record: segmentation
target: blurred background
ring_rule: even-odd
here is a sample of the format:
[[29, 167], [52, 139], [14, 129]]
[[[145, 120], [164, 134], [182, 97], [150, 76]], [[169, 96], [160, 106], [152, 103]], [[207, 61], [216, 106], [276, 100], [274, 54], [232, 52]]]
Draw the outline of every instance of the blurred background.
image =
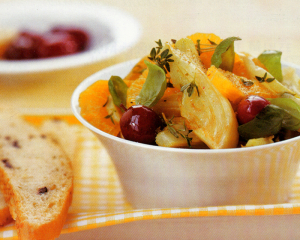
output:
[[[132, 47], [113, 56], [87, 66], [78, 66], [74, 68], [34, 74], [23, 74], [16, 76], [0, 74], [0, 108], [69, 108], [71, 95], [78, 84], [88, 76], [95, 72], [115, 64], [147, 55], [157, 40], [168, 41], [172, 39], [178, 39], [197, 32], [214, 33], [222, 38], [238, 36], [243, 40], [236, 42], [235, 47], [237, 51], [248, 52], [255, 56], [265, 50], [279, 50], [283, 52], [282, 60], [300, 65], [300, 29], [300, 21], [299, 8], [300, 4], [298, 0], [275, 1], [259, 0], [238, 0], [224, 1], [212, 0], [208, 1], [196, 0], [153, 0], [149, 1], [133, 0], [76, 0], [83, 4], [90, 5], [96, 3], [112, 6], [134, 17], [139, 24], [140, 37]], [[55, 0], [59, 3], [66, 2], [71, 3], [75, 0]], [[23, 0], [23, 5], [29, 4], [31, 0]], [[0, 4], [4, 2], [13, 2], [13, 0], [0, 0]], [[127, 34], [131, 34], [130, 30]]]

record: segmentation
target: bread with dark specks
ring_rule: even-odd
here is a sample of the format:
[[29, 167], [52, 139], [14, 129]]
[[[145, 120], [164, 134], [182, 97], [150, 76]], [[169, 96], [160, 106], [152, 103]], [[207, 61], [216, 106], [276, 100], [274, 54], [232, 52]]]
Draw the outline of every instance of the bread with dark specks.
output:
[[21, 118], [14, 115], [0, 115], [0, 186], [12, 216], [16, 221], [16, 225], [19, 239], [37, 240], [41, 239], [48, 240], [57, 238], [60, 234], [65, 221], [72, 198], [73, 186], [73, 176], [71, 162], [63, 150], [57, 144], [57, 143]]

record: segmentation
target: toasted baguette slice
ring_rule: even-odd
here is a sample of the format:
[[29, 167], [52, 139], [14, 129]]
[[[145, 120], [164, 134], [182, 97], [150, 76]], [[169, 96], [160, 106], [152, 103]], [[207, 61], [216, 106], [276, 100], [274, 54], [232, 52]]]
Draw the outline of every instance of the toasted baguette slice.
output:
[[61, 119], [57, 118], [52, 118], [44, 121], [40, 128], [40, 131], [44, 134], [50, 137], [56, 142], [60, 145], [63, 150], [71, 160], [75, 159], [76, 150], [77, 144], [77, 127], [69, 124], [65, 121]]
[[11, 215], [16, 221], [19, 239], [34, 240], [41, 239], [45, 240], [57, 238], [59, 236], [67, 215], [68, 209], [71, 203], [73, 187], [73, 177], [71, 163], [69, 159], [59, 146], [48, 137], [22, 119], [15, 116], [7, 117], [1, 115], [0, 122], [0, 186], [10, 210]]

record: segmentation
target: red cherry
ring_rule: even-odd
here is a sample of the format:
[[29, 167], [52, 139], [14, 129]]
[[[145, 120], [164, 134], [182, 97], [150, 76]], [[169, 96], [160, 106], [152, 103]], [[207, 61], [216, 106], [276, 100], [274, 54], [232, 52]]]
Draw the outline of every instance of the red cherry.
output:
[[59, 32], [68, 33], [72, 35], [75, 39], [79, 47], [79, 51], [85, 50], [87, 46], [89, 41], [89, 37], [87, 33], [83, 30], [79, 28], [73, 27], [69, 27], [59, 26], [51, 29], [51, 32], [55, 32], [53, 33]]
[[244, 124], [254, 119], [257, 114], [268, 105], [270, 104], [270, 102], [264, 98], [256, 95], [251, 95], [241, 101], [238, 105], [237, 110], [237, 118], [240, 124]]
[[43, 35], [43, 41], [40, 45], [38, 49], [38, 57], [41, 58], [45, 58], [59, 56], [67, 55], [72, 54], [78, 52], [79, 47], [74, 37], [71, 35], [67, 33], [58, 32], [56, 33], [47, 33]]
[[35, 33], [31, 32], [23, 31], [24, 32], [20, 32], [19, 36], [14, 40], [12, 42], [7, 48], [4, 54], [4, 58], [7, 59], [13, 60], [32, 59], [38, 58], [38, 49], [39, 45], [43, 42], [43, 40], [41, 36]]
[[122, 134], [125, 139], [141, 143], [150, 144], [155, 144], [155, 139], [157, 134], [157, 130], [162, 126], [162, 122], [158, 115], [151, 109], [147, 107], [140, 105], [135, 105], [126, 110], [126, 111], [122, 116], [120, 122], [120, 126]]
[[89, 38], [88, 34], [84, 31], [78, 28], [70, 27], [56, 27], [45, 33], [41, 35], [32, 32], [24, 31], [19, 34], [18, 38], [14, 40], [6, 50], [3, 57], [10, 60], [34, 59], [39, 58], [44, 58], [60, 56], [72, 54], [80, 51], [85, 50], [88, 44]]

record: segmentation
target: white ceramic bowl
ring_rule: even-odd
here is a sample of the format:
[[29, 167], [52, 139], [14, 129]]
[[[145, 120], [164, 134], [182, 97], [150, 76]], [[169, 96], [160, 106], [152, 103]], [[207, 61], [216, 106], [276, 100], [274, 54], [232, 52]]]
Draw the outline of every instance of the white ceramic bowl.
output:
[[272, 204], [288, 202], [293, 181], [298, 169], [300, 152], [300, 137], [272, 144], [248, 148], [224, 149], [220, 150], [178, 149], [153, 146], [133, 142], [109, 135], [91, 125], [81, 117], [78, 102], [79, 94], [98, 79], [108, 79], [112, 75], [125, 76], [137, 60], [113, 66], [89, 77], [81, 83], [73, 93], [71, 103], [73, 112], [80, 122], [94, 133], [106, 148], [114, 163], [127, 198], [134, 208], [196, 207], [204, 206], [252, 204]]
[[73, 55], [45, 59], [16, 61], [11, 61], [0, 60], [0, 75], [11, 76], [11, 75], [37, 73], [65, 69], [90, 64], [104, 60], [130, 48], [139, 40], [141, 33], [141, 26], [137, 20], [125, 12], [110, 6], [99, 3], [95, 3], [84, 1], [31, 0], [29, 1], [12, 0], [0, 2], [0, 34], [2, 29], [31, 30], [37, 32], [44, 32], [57, 25], [74, 26], [85, 29], [90, 34], [90, 43], [87, 50]]

